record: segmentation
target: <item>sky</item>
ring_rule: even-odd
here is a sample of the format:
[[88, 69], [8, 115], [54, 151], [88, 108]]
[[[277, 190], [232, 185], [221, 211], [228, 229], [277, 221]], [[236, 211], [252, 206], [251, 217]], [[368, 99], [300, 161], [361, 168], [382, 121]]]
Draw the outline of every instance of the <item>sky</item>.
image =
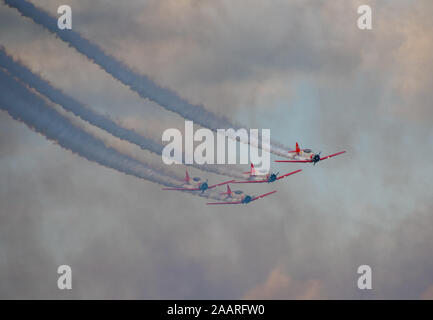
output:
[[[275, 164], [272, 169], [283, 173], [302, 168], [303, 172], [273, 184], [242, 187], [253, 195], [278, 189], [276, 194], [245, 206], [206, 207], [206, 199], [182, 193], [162, 192], [161, 186], [91, 162], [63, 148], [0, 110], [0, 298], [61, 299], [433, 299], [433, 202], [432, 198], [433, 118], [433, 61], [430, 54], [433, 50], [433, 3], [427, 0], [293, 1], [284, 0], [262, 1], [132, 0], [125, 3], [112, 0], [67, 0], [72, 9], [73, 29], [137, 72], [174, 91], [187, 100], [249, 128], [271, 128], [271, 138], [293, 149], [295, 143], [328, 154], [346, 149], [346, 154], [311, 166], [307, 164]], [[123, 125], [160, 141], [164, 129], [184, 127], [184, 119], [135, 93], [66, 43], [1, 1], [0, 6], [0, 43], [8, 53], [70, 96]], [[143, 161], [164, 167], [161, 158], [100, 132], [96, 133], [107, 144]], [[359, 30], [357, 8], [364, 3], [372, 6], [373, 30]], [[58, 265], [71, 265], [73, 290], [57, 289]], [[372, 268], [372, 290], [358, 290], [358, 266], [366, 264]], [[30, 1], [54, 16], [65, 0]], [[191, 173], [218, 183], [227, 177], [190, 169]], [[178, 165], [168, 169], [182, 175], [186, 167]], [[249, 166], [237, 166], [238, 171], [245, 171]]]

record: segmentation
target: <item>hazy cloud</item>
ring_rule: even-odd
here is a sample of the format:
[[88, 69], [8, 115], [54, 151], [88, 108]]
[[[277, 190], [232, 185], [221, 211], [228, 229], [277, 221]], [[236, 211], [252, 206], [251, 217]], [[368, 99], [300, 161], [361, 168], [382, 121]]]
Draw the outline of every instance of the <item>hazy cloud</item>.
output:
[[[277, 189], [278, 193], [253, 205], [228, 208], [207, 208], [201, 199], [183, 194], [165, 194], [157, 186], [91, 163], [58, 147], [0, 111], [0, 296], [12, 298], [309, 298], [429, 298], [431, 289], [433, 262], [431, 255], [433, 227], [431, 193], [433, 146], [432, 80], [433, 68], [429, 54], [432, 48], [431, 20], [433, 5], [432, 1], [235, 1], [129, 1], [127, 5], [117, 1], [94, 1], [70, 0], [74, 18], [73, 28], [131, 67], [179, 93], [189, 100], [252, 127], [271, 128], [272, 137], [289, 145], [299, 142], [325, 154], [347, 149], [346, 155], [319, 164], [277, 184], [261, 186], [245, 186], [246, 191], [255, 194]], [[121, 123], [158, 139], [166, 127], [183, 128], [183, 119], [139, 97], [52, 35], [2, 4], [0, 8], [0, 44], [30, 67], [64, 91], [98, 111], [109, 115]], [[72, 293], [59, 292], [56, 287], [57, 265], [71, 264], [74, 280]], [[362, 292], [356, 288], [357, 266], [368, 263], [373, 269], [373, 291]], [[357, 6], [366, 3], [373, 6], [373, 31], [360, 31], [356, 26]], [[32, 1], [55, 15], [59, 0]], [[299, 167], [281, 165], [272, 168], [283, 173]], [[136, 153], [144, 161], [158, 161], [146, 154]], [[220, 177], [209, 174], [209, 179], [217, 181]], [[183, 167], [172, 168], [181, 174]]]

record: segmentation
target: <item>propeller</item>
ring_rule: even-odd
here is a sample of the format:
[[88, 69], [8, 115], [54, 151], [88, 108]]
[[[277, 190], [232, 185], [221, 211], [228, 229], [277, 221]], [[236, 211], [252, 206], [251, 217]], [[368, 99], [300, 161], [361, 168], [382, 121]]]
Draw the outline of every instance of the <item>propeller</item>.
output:
[[321, 150], [320, 152], [314, 155], [313, 160], [314, 160], [313, 162], [313, 166], [315, 166], [315, 165], [319, 160], [320, 162], [320, 156], [322, 152]]
[[[207, 178], [205, 182], [200, 185], [203, 186], [203, 184], [206, 184], [206, 187], [208, 187], [208, 180]], [[202, 189], [201, 192], [203, 194], [205, 190], [206, 189]]]

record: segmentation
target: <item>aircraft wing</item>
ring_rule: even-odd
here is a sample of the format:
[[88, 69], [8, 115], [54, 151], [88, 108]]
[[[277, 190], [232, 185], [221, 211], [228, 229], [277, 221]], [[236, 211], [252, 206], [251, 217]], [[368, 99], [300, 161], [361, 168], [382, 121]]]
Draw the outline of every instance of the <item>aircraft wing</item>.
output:
[[275, 162], [281, 162], [288, 163], [286, 162], [297, 163], [308, 163], [313, 161], [311, 160], [275, 160]]
[[210, 189], [214, 188], [218, 186], [224, 185], [226, 184], [235, 182], [235, 180], [229, 180], [231, 181], [227, 181], [217, 184], [213, 185], [208, 187], [208, 189]]
[[263, 183], [268, 181], [266, 180], [252, 180], [248, 181], [235, 181], [232, 183]]
[[[234, 204], [241, 204], [244, 202], [240, 201], [234, 201], [232, 202], [221, 202], [207, 203], [207, 205], [217, 205]], [[277, 192], [275, 189], [274, 191], [264, 194], [258, 196], [252, 199], [250, 202], [254, 201], [272, 194]]]
[[343, 151], [330, 155], [326, 156], [320, 159], [321, 160], [323, 160], [334, 157], [335, 156], [345, 153], [347, 151]]
[[162, 188], [162, 190], [170, 190], [185, 191], [198, 191], [201, 189], [197, 188]]
[[208, 203], [205, 204], [209, 205], [217, 205], [232, 204], [240, 204], [243, 202], [241, 201], [235, 201], [231, 202], [222, 202]]
[[300, 169], [295, 171], [294, 171], [287, 174], [281, 176], [276, 179], [279, 180], [286, 177], [297, 173], [302, 171], [302, 169]]
[[254, 201], [264, 197], [268, 196], [277, 192], [275, 189], [274, 191], [264, 194], [258, 196], [252, 199], [251, 201]]

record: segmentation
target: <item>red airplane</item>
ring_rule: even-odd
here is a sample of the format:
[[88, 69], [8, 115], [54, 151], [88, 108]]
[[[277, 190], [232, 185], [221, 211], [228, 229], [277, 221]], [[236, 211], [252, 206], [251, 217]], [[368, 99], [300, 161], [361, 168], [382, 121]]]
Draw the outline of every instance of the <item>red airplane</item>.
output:
[[[271, 183], [289, 176], [302, 171], [302, 169], [297, 170], [278, 177], [279, 172], [276, 173], [272, 172], [264, 174], [257, 174], [257, 172], [255, 169], [253, 164], [251, 164], [251, 168], [250, 172], [243, 172], [250, 175], [248, 180], [244, 181], [235, 181], [232, 183]], [[259, 180], [255, 180], [258, 176]]]
[[235, 200], [233, 201], [221, 202], [207, 203], [207, 205], [215, 205], [234, 204], [246, 204], [268, 196], [277, 192], [275, 190], [271, 192], [257, 196], [252, 196], [244, 194], [243, 191], [238, 190], [236, 191], [231, 191], [231, 190], [228, 184], [227, 187], [227, 191], [223, 193], [220, 194], [225, 195], [223, 194], [227, 195], [226, 199], [231, 198]]
[[298, 163], [313, 163], [313, 165], [320, 161], [337, 156], [338, 155], [345, 153], [347, 151], [343, 151], [336, 153], [323, 157], [320, 156], [322, 152], [316, 153], [315, 153], [310, 149], [300, 149], [300, 148], [297, 142], [296, 143], [296, 150], [288, 151], [290, 159], [292, 160], [275, 160], [275, 162], [280, 162], [285, 163], [289, 162]]
[[202, 182], [200, 177], [195, 177], [191, 179], [188, 173], [188, 171], [186, 171], [185, 183], [182, 187], [168, 188], [162, 188], [162, 190], [166, 190], [185, 191], [201, 191], [202, 193], [207, 190], [215, 188], [215, 187], [223, 185], [234, 182], [234, 180], [232, 180], [213, 185], [208, 186], [208, 180]]

